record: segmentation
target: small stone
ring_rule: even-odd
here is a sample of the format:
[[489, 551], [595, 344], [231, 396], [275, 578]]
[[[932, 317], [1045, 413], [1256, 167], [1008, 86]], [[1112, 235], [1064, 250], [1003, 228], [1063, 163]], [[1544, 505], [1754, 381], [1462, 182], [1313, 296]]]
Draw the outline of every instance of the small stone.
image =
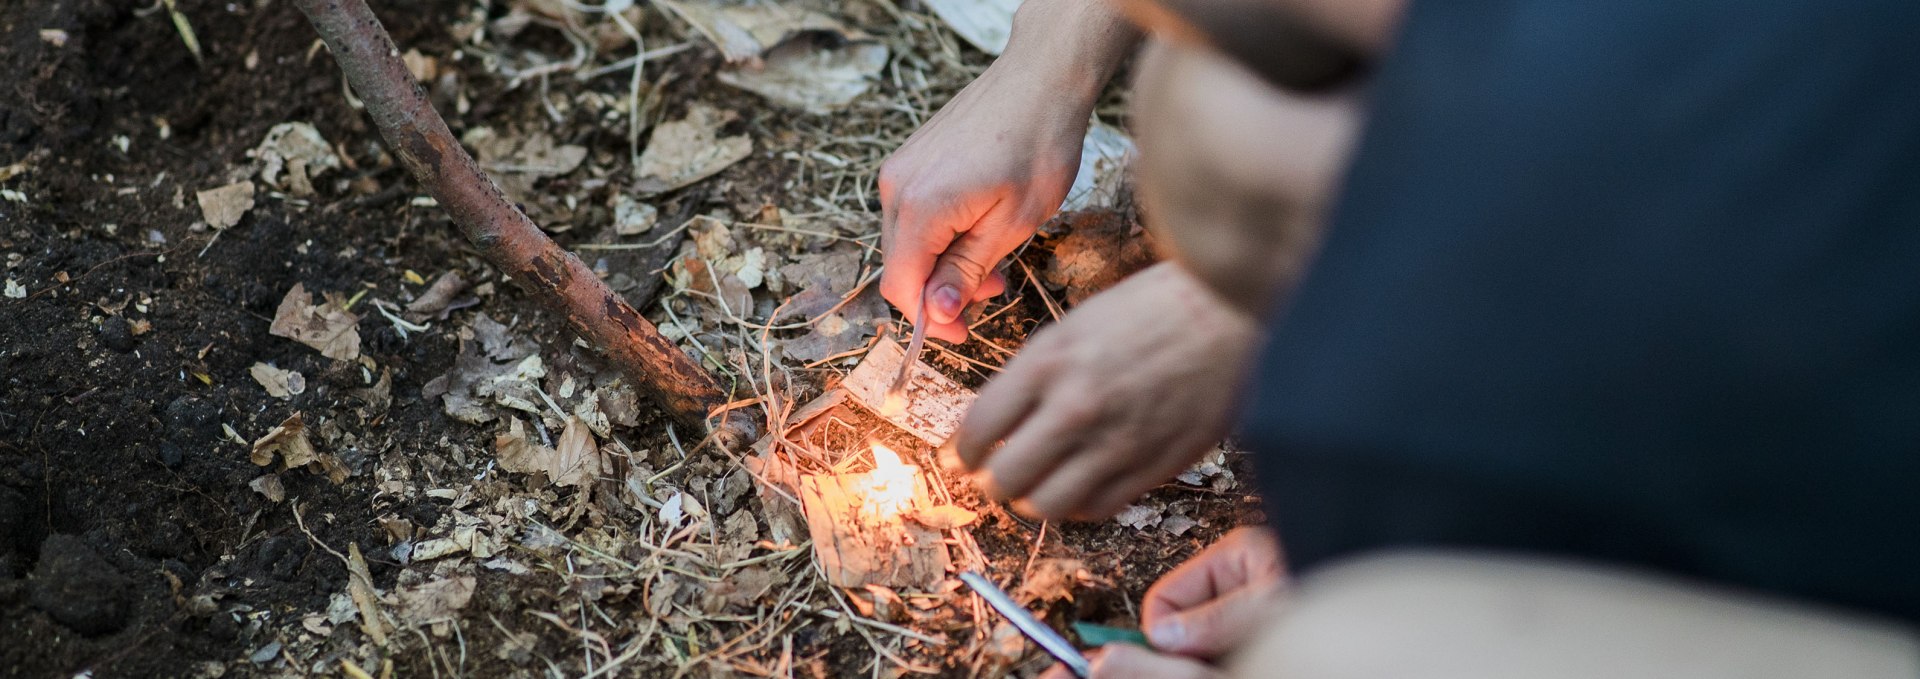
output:
[[210, 437], [217, 431], [215, 426], [220, 414], [220, 408], [212, 401], [191, 395], [187, 395], [176, 398], [167, 405], [161, 416], [170, 436], [177, 437]]
[[32, 574], [30, 599], [32, 604], [61, 624], [86, 636], [97, 636], [118, 631], [126, 626], [132, 608], [128, 600], [129, 582], [93, 548], [76, 536], [55, 534], [50, 536], [42, 543], [39, 561]]
[[102, 344], [113, 351], [124, 354], [132, 351], [138, 346], [130, 324], [124, 317], [118, 316], [108, 317], [101, 325], [99, 335]]

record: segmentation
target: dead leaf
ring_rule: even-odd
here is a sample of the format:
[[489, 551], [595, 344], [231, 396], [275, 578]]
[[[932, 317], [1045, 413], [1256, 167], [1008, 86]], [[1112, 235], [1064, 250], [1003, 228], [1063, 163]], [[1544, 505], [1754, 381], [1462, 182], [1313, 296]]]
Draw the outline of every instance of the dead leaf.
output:
[[265, 474], [249, 482], [249, 487], [259, 493], [271, 502], [279, 503], [285, 500], [285, 490], [282, 482], [277, 474]]
[[1084, 563], [1077, 559], [1063, 558], [1044, 558], [1035, 560], [1030, 567], [1024, 580], [1014, 594], [1017, 600], [1030, 604], [1037, 602], [1046, 603], [1064, 600], [1073, 601], [1073, 592], [1077, 584], [1088, 575]]
[[852, 39], [845, 33], [821, 37], [803, 36], [788, 40], [765, 52], [759, 65], [740, 65], [720, 72], [716, 76], [722, 83], [758, 94], [777, 104], [814, 113], [828, 113], [844, 108], [869, 89], [888, 62], [889, 49], [876, 41]]
[[1125, 191], [1126, 170], [1135, 155], [1135, 145], [1129, 136], [1118, 128], [1095, 121], [1089, 128], [1083, 139], [1080, 163], [1076, 176], [1060, 209], [1068, 211], [1114, 206]]
[[387, 642], [384, 623], [381, 617], [377, 592], [374, 588], [369, 569], [357, 543], [349, 541], [347, 565], [350, 576], [348, 586], [348, 592], [360, 615], [362, 629], [376, 645], [385, 646]]
[[327, 476], [332, 483], [339, 484], [350, 476], [350, 472], [335, 455], [318, 452], [310, 442], [301, 412], [296, 412], [267, 434], [253, 443], [250, 460], [258, 466], [269, 466], [277, 456], [282, 462], [282, 471], [304, 466], [309, 471]]
[[1011, 33], [1015, 10], [1020, 6], [1022, 0], [922, 0], [922, 4], [928, 7], [960, 37], [989, 55], [1000, 55], [1006, 47]]
[[[309, 196], [314, 194], [312, 180], [329, 169], [339, 169], [341, 162], [331, 146], [309, 122], [291, 122], [275, 125], [250, 154], [262, 164], [259, 176], [268, 185], [287, 190], [295, 196]], [[287, 173], [284, 183], [280, 177], [283, 171]]]
[[1182, 535], [1198, 525], [1196, 521], [1182, 514], [1173, 514], [1168, 516], [1160, 522], [1159, 527], [1169, 534], [1177, 537]]
[[818, 12], [775, 4], [755, 5], [725, 5], [707, 0], [667, 0], [660, 3], [691, 24], [717, 47], [729, 63], [751, 63], [759, 59], [765, 51], [801, 33], [813, 31], [822, 31], [845, 34], [850, 30], [834, 19]]
[[1049, 284], [1065, 287], [1067, 302], [1075, 305], [1155, 262], [1158, 258], [1149, 240], [1144, 237], [1126, 211], [1096, 209], [1061, 214], [1049, 222], [1049, 229], [1057, 228], [1066, 232], [1052, 241], [1052, 258], [1043, 276]]
[[295, 412], [267, 434], [253, 443], [250, 458], [255, 466], [267, 466], [272, 464], [276, 456], [289, 461], [299, 460], [302, 465], [316, 457], [316, 453], [307, 437], [302, 412]]
[[1125, 507], [1115, 516], [1115, 520], [1121, 525], [1138, 530], [1144, 529], [1158, 524], [1161, 518], [1161, 511], [1157, 508], [1139, 505], [1130, 505]]
[[353, 360], [359, 357], [360, 339], [357, 329], [358, 317], [345, 310], [344, 305], [337, 297], [329, 296], [323, 305], [314, 305], [311, 296], [300, 283], [296, 283], [283, 299], [268, 330], [271, 335], [293, 339], [318, 350], [325, 356], [339, 360]]
[[940, 505], [916, 510], [908, 517], [925, 526], [938, 530], [954, 530], [971, 524], [979, 518], [977, 513], [956, 505]]
[[587, 425], [577, 418], [569, 417], [567, 426], [554, 447], [548, 447], [527, 439], [525, 428], [519, 419], [511, 419], [508, 433], [496, 436], [495, 445], [496, 455], [502, 468], [514, 472], [535, 475], [557, 485], [580, 487], [587, 486], [605, 472], [605, 463]]
[[[428, 319], [445, 320], [450, 311], [461, 308], [457, 303], [460, 296], [468, 287], [467, 281], [455, 270], [450, 270], [437, 277], [427, 290], [407, 306], [405, 311], [408, 319], [417, 322]], [[477, 304], [479, 300], [473, 299], [473, 303]]]
[[693, 103], [683, 119], [661, 123], [657, 126], [640, 159], [635, 187], [641, 194], [654, 194], [682, 187], [715, 174], [752, 154], [752, 143], [746, 135], [719, 137], [719, 129], [737, 116], [732, 110], [723, 112], [705, 103]]
[[780, 571], [760, 566], [751, 566], [733, 571], [724, 579], [707, 590], [704, 603], [707, 610], [714, 613], [727, 609], [750, 611], [754, 609], [757, 602], [776, 587], [787, 582], [787, 576]]
[[211, 189], [197, 192], [196, 197], [205, 220], [209, 226], [217, 230], [223, 230], [238, 224], [241, 219], [255, 205], [253, 184], [249, 181], [241, 181]]
[[504, 326], [481, 313], [468, 328], [473, 338], [464, 343], [452, 369], [423, 385], [422, 398], [441, 398], [445, 412], [456, 419], [473, 424], [488, 422], [496, 418], [488, 404], [499, 405], [532, 413], [540, 411], [537, 380], [546, 375], [545, 363], [534, 353], [538, 349], [527, 337], [514, 335]]
[[250, 375], [274, 398], [288, 399], [305, 391], [306, 384], [303, 375], [299, 372], [281, 369], [266, 363], [255, 363], [249, 370]]
[[1234, 476], [1226, 461], [1226, 451], [1222, 448], [1217, 446], [1204, 455], [1200, 461], [1177, 476], [1178, 481], [1195, 486], [1210, 486], [1217, 490], [1225, 490], [1231, 487], [1234, 482]]
[[461, 576], [414, 585], [395, 591], [398, 616], [403, 620], [416, 625], [451, 619], [470, 602], [476, 587], [476, 579], [470, 576]]

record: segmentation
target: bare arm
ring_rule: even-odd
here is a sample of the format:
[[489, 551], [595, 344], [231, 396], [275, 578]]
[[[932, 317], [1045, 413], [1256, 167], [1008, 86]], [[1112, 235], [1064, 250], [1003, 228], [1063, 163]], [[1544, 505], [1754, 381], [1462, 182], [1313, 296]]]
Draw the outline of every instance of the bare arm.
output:
[[929, 319], [911, 319], [928, 325], [931, 336], [955, 343], [966, 339], [966, 327], [958, 317], [967, 303], [996, 295], [1005, 287], [993, 270], [1059, 207], [1074, 177], [1090, 112], [1105, 84], [1139, 39], [1139, 33], [1103, 0], [1031, 0], [1018, 10], [1007, 50], [990, 68], [946, 105], [882, 165], [879, 182], [886, 266], [881, 282], [882, 295], [907, 314], [915, 314], [925, 293]]

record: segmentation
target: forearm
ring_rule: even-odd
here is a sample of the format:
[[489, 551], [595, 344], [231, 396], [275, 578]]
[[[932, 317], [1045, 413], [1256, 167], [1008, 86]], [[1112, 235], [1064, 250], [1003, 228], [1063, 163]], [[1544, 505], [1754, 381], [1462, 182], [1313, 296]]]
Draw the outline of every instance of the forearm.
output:
[[1142, 34], [1106, 0], [1027, 0], [1016, 13], [1008, 46], [1003, 56], [992, 68], [1016, 70], [1018, 76], [1031, 79], [1054, 95], [1071, 97], [1076, 105], [1089, 111], [1122, 62], [1138, 44]]
[[1112, 0], [1133, 21], [1169, 42], [1206, 46], [1232, 57], [1272, 84], [1299, 91], [1324, 92], [1341, 88], [1364, 74], [1369, 63], [1385, 50], [1406, 0]]

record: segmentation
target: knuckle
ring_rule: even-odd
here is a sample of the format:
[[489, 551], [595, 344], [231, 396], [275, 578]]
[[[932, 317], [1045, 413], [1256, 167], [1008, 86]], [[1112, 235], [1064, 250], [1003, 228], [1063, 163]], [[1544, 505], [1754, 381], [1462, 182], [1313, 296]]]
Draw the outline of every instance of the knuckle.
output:
[[1078, 430], [1090, 427], [1098, 423], [1101, 419], [1102, 409], [1090, 399], [1084, 398], [1075, 398], [1062, 402], [1059, 406], [1058, 416], [1062, 424], [1072, 429]]

